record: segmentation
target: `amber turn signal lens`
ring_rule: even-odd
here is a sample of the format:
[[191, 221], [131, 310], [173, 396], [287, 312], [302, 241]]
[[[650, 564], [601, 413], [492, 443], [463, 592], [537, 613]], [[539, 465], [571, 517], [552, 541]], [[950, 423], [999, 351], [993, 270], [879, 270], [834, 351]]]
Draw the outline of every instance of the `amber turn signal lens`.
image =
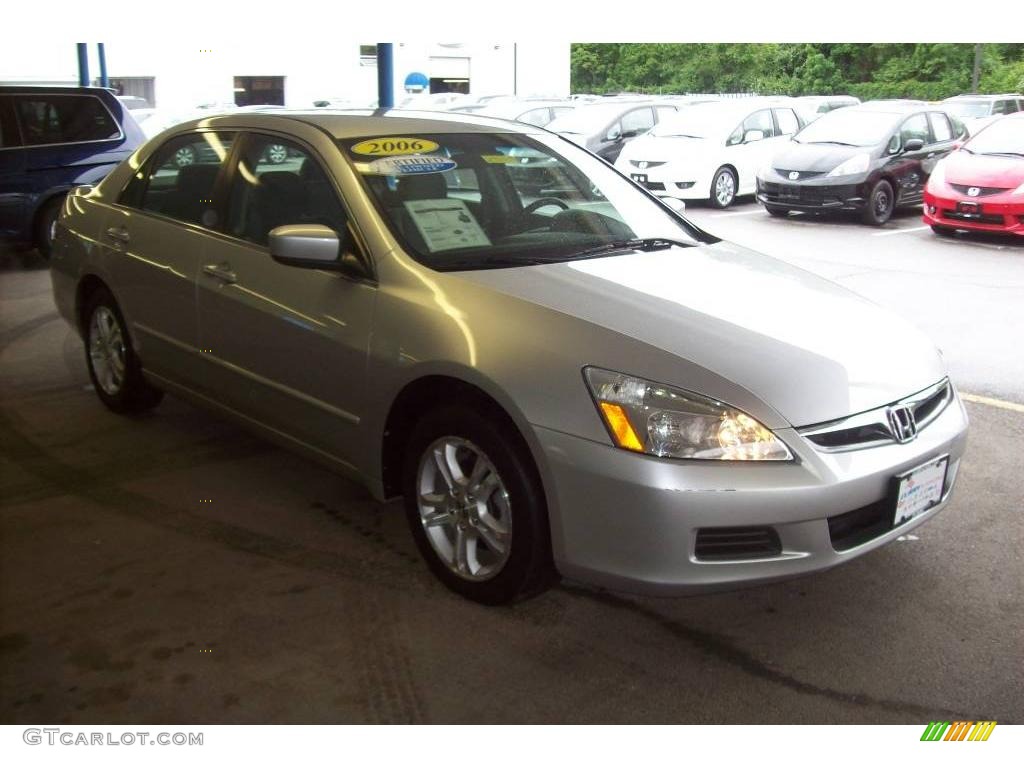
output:
[[643, 452], [643, 446], [632, 426], [623, 408], [619, 405], [601, 401], [600, 406], [601, 412], [619, 447], [638, 452]]

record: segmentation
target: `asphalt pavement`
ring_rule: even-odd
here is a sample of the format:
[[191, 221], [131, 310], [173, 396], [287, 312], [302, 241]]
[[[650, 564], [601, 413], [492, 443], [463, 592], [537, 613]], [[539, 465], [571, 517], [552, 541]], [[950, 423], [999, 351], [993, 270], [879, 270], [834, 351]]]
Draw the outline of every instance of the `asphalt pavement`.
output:
[[[601, 592], [568, 582], [538, 598], [509, 607], [484, 609], [443, 590], [420, 561], [398, 505], [378, 505], [359, 487], [172, 397], [145, 418], [121, 418], [103, 409], [89, 386], [81, 342], [54, 310], [47, 271], [13, 256], [0, 272], [0, 723], [490, 723], [923, 723], [944, 718], [1024, 723], [1024, 568], [1020, 444], [1024, 415], [1005, 404], [968, 403], [972, 433], [953, 501], [943, 513], [902, 540], [829, 572], [776, 585], [685, 599], [651, 599]], [[940, 343], [960, 389], [1020, 403], [1024, 368], [1017, 343], [1024, 309], [1024, 248], [999, 241], [939, 240], [908, 215], [879, 231], [843, 221], [774, 220], [749, 204], [723, 213], [691, 206], [691, 216], [717, 234], [829, 276], [914, 319]]]

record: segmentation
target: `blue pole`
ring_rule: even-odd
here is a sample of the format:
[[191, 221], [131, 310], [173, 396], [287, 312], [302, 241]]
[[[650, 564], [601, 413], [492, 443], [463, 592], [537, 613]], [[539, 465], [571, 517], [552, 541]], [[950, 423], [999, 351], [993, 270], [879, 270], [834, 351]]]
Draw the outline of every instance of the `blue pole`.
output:
[[378, 109], [391, 109], [394, 105], [393, 70], [393, 43], [377, 43], [378, 94]]
[[88, 86], [90, 83], [88, 61], [87, 43], [77, 43], [77, 49], [79, 76], [79, 86]]
[[100, 74], [100, 85], [105, 88], [109, 88], [109, 82], [105, 54], [105, 47], [104, 43], [97, 43]]

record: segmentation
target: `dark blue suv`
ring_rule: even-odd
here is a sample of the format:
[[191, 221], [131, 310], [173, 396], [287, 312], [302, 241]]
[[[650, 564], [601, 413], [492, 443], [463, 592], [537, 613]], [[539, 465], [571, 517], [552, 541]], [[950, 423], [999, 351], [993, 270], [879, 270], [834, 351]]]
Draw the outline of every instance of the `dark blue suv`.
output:
[[145, 141], [145, 135], [111, 90], [98, 88], [38, 86], [0, 86], [0, 243], [35, 246], [44, 257], [49, 257], [55, 223], [66, 192], [77, 186], [97, 183]]

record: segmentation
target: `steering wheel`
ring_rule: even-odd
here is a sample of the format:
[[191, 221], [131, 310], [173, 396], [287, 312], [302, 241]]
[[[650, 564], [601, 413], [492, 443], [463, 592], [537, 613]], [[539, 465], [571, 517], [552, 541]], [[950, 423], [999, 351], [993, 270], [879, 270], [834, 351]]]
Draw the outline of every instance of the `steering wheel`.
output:
[[531, 214], [543, 207], [550, 205], [555, 205], [559, 207], [563, 210], [569, 210], [570, 206], [560, 199], [552, 197], [541, 197], [526, 206], [523, 210], [523, 214]]

